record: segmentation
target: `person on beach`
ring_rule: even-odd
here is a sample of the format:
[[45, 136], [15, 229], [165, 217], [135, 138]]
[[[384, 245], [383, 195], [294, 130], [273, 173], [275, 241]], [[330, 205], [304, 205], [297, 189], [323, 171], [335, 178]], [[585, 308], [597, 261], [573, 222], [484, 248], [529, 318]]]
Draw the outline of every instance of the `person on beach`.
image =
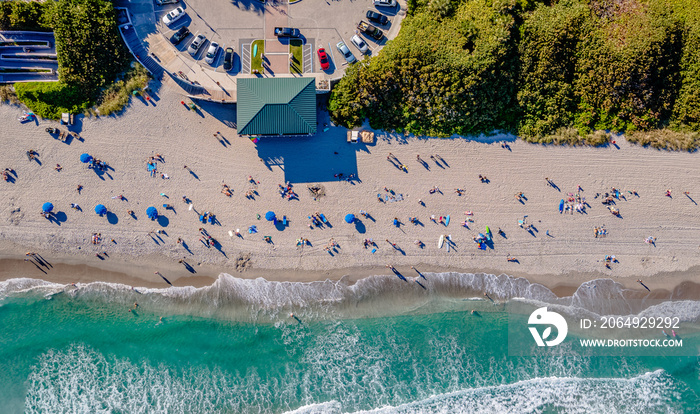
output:
[[80, 194], [83, 188], [83, 186], [82, 185], [78, 185], [76, 189], [76, 191]]

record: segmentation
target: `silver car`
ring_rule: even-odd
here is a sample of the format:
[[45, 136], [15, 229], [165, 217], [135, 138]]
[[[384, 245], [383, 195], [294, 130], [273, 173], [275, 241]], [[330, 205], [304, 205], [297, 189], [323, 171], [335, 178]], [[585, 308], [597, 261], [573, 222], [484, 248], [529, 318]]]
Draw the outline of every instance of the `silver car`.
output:
[[393, 7], [391, 8], [396, 7], [397, 3], [397, 1], [395, 0], [373, 0], [374, 5], [376, 6]]
[[363, 55], [368, 53], [369, 49], [367, 45], [361, 37], [357, 35], [354, 35], [351, 39], [351, 41], [358, 49]]
[[205, 62], [209, 64], [213, 64], [215, 58], [219, 50], [219, 44], [215, 42], [211, 42], [205, 58]]
[[162, 19], [163, 23], [169, 26], [170, 25], [181, 18], [185, 15], [184, 9], [181, 7], [177, 7], [166, 14]]
[[344, 57], [348, 64], [349, 63], [355, 63], [356, 59], [345, 43], [341, 41], [342, 42], [338, 42], [336, 46], [339, 51]]
[[206, 40], [206, 38], [203, 34], [199, 34], [192, 42], [189, 46], [188, 48], [188, 52], [193, 56], [194, 56], [198, 53], [199, 49]]

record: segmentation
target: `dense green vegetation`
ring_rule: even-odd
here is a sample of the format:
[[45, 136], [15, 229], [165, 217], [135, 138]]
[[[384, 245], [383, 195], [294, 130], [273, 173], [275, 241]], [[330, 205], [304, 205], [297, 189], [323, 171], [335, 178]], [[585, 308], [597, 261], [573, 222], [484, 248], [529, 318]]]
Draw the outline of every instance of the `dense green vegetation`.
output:
[[372, 127], [405, 131], [421, 135], [448, 136], [454, 134], [488, 133], [496, 129], [514, 132], [530, 141], [596, 145], [607, 143], [606, 131], [620, 132], [651, 131], [668, 128], [675, 132], [658, 135], [674, 142], [667, 145], [651, 144], [657, 140], [637, 139], [638, 143], [665, 148], [692, 149], [698, 146], [697, 133], [700, 129], [700, 2], [695, 0], [411, 0], [400, 33], [378, 55], [350, 68], [331, 94], [329, 109], [334, 122], [354, 127], [368, 117]]
[[47, 10], [52, 6], [52, 2], [4, 1], [0, 3], [0, 29], [5, 30], [21, 30], [44, 31], [51, 31], [51, 25], [48, 19], [48, 15]]
[[0, 28], [16, 30], [52, 30], [55, 36], [59, 68], [59, 83], [29, 83], [16, 85], [17, 97], [41, 117], [58, 118], [62, 112], [81, 112], [95, 104], [100, 98], [103, 89], [109, 86], [128, 69], [129, 57], [118, 31], [115, 12], [112, 3], [106, 0], [59, 0], [39, 3], [35, 2], [11, 1], [0, 3]]

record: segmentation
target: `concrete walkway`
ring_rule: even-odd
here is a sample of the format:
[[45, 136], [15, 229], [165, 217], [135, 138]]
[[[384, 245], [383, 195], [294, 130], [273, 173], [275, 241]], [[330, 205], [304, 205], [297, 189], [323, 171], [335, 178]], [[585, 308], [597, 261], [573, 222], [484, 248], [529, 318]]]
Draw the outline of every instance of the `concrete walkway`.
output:
[[[56, 57], [55, 40], [52, 32], [5, 31], [0, 31], [0, 42], [32, 42], [32, 45], [12, 45], [0, 46], [0, 68], [7, 71], [0, 74], [0, 83], [10, 83], [36, 81], [58, 81], [58, 63]], [[13, 69], [32, 70], [46, 70], [46, 72], [12, 72]]]

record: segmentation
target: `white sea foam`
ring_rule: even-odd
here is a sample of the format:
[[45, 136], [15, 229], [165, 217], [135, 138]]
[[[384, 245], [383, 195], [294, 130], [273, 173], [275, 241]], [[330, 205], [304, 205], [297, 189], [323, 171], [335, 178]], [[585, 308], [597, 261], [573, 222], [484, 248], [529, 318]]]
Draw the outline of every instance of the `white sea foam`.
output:
[[[340, 365], [328, 367], [327, 382], [316, 383], [317, 378], [312, 378], [313, 383], [274, 381], [252, 372], [242, 377], [200, 367], [178, 372], [163, 365], [156, 367], [145, 364], [135, 364], [126, 359], [108, 358], [84, 346], [75, 346], [63, 351], [49, 351], [43, 355], [29, 378], [25, 406], [27, 413], [63, 412], [84, 413], [107, 412], [151, 413], [197, 412], [249, 412], [305, 414], [353, 412], [362, 413], [491, 413], [556, 412], [575, 413], [682, 412], [679, 384], [661, 370], [625, 379], [554, 377], [533, 378], [509, 384], [480, 386], [443, 393], [428, 391], [413, 401], [391, 405], [398, 397], [392, 397], [382, 387], [411, 387], [385, 375], [385, 370], [379, 365], [375, 376], [367, 370], [368, 378], [349, 378]], [[299, 387], [313, 387], [302, 392], [302, 399], [311, 399], [302, 408], [280, 409], [280, 399], [293, 404]], [[332, 389], [335, 398], [328, 401], [315, 401], [309, 393], [312, 389], [314, 395], [325, 394], [323, 387], [331, 388], [336, 385], [334, 378], [345, 383], [343, 390]], [[359, 357], [368, 349], [362, 348], [353, 355], [332, 355], [315, 362], [327, 364]], [[370, 367], [377, 362], [372, 352], [364, 357]], [[356, 408], [368, 405], [373, 408], [363, 411]], [[347, 333], [338, 332], [338, 336], [345, 338]], [[376, 395], [367, 394], [376, 387]], [[350, 345], [342, 352], [352, 352]], [[296, 373], [290, 377], [304, 378]]]
[[[432, 312], [470, 306], [469, 302], [484, 300], [481, 295], [485, 292], [496, 301], [506, 301], [516, 298], [536, 304], [550, 304], [570, 316], [634, 315], [650, 307], [655, 311], [680, 317], [682, 321], [700, 321], [700, 301], [678, 301], [674, 302], [644, 301], [635, 298], [632, 291], [609, 279], [599, 279], [582, 284], [571, 297], [560, 298], [542, 285], [506, 275], [499, 275], [446, 272], [425, 274], [426, 279], [409, 277], [404, 281], [392, 275], [369, 276], [349, 285], [346, 280], [307, 282], [279, 282], [262, 279], [241, 279], [222, 273], [212, 285], [204, 287], [135, 288], [115, 283], [94, 282], [75, 286], [57, 284], [29, 278], [11, 279], [0, 283], [0, 303], [10, 294], [38, 293], [49, 297], [63, 292], [76, 299], [91, 300], [104, 300], [114, 303], [128, 305], [136, 300], [150, 304], [149, 308], [168, 314], [186, 314], [235, 320], [277, 320], [288, 317], [292, 312], [299, 317], [329, 319], [389, 316], [414, 312]], [[427, 289], [422, 289], [414, 280], [418, 281]]]
[[438, 395], [419, 401], [393, 407], [389, 406], [355, 413], [399, 414], [404, 413], [428, 414], [491, 413], [533, 413], [552, 412], [575, 413], [631, 413], [654, 412], [677, 413], [685, 412], [678, 398], [673, 380], [660, 370], [629, 379], [542, 378], [523, 381], [512, 384], [476, 388]]

